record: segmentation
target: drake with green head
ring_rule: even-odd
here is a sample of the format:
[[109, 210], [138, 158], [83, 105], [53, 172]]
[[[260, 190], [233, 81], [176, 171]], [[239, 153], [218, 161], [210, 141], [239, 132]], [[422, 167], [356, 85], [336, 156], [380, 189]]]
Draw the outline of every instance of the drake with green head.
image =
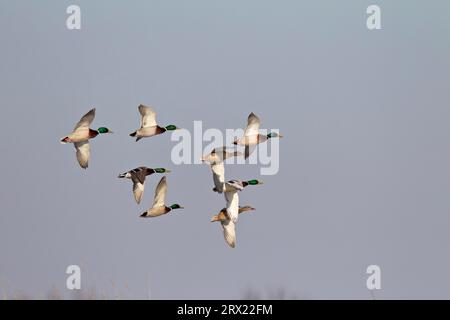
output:
[[61, 139], [60, 142], [64, 144], [69, 143], [73, 143], [75, 147], [77, 159], [81, 167], [85, 169], [88, 167], [90, 152], [89, 139], [95, 138], [98, 134], [105, 134], [112, 133], [112, 131], [106, 127], [101, 127], [96, 130], [91, 129], [90, 126], [93, 121], [95, 117], [95, 108], [94, 108], [84, 115], [76, 125], [72, 133], [69, 135]]
[[255, 179], [250, 180], [246, 181], [235, 180], [231, 180], [225, 183], [224, 192], [226, 203], [226, 209], [228, 216], [232, 222], [236, 223], [238, 219], [239, 211], [239, 198], [238, 191], [242, 191], [246, 187], [250, 185], [260, 185], [264, 183], [262, 181]]
[[156, 121], [156, 113], [152, 107], [146, 106], [141, 104], [138, 109], [141, 115], [141, 128], [130, 134], [131, 137], [136, 137], [136, 142], [143, 138], [151, 137], [157, 135], [161, 134], [167, 131], [172, 131], [180, 129], [176, 126], [171, 124], [165, 127], [159, 126]]
[[[254, 186], [255, 185], [260, 185], [264, 184], [264, 182], [260, 180], [256, 179], [252, 179], [252, 180], [243, 181], [239, 180], [231, 180], [225, 183], [224, 189], [225, 193], [227, 191], [241, 191], [246, 187], [250, 185]], [[214, 192], [219, 192], [219, 191], [216, 186], [213, 189]]]
[[[105, 127], [101, 127], [97, 129], [97, 133], [99, 134], [114, 133], [111, 130]], [[94, 129], [93, 131], [95, 131]]]
[[243, 153], [224, 147], [219, 147], [221, 148], [216, 148], [212, 150], [210, 154], [202, 156], [201, 161], [210, 165], [211, 170], [213, 175], [213, 181], [215, 186], [214, 190], [219, 193], [222, 193], [223, 191], [225, 180], [225, 170], [224, 161], [229, 158], [234, 157], [241, 156]]
[[247, 159], [253, 151], [255, 146], [272, 138], [282, 138], [283, 136], [275, 132], [264, 135], [259, 133], [260, 124], [260, 120], [253, 112], [248, 116], [247, 125], [243, 137], [232, 142], [236, 145], [240, 145], [245, 147], [245, 159]]
[[139, 205], [144, 191], [145, 181], [146, 177], [155, 173], [170, 173], [171, 171], [167, 169], [163, 168], [150, 168], [142, 166], [128, 171], [119, 175], [118, 178], [122, 178], [131, 179], [133, 183], [133, 192], [135, 200]]
[[166, 176], [164, 176], [160, 181], [157, 186], [155, 190], [155, 194], [153, 203], [151, 208], [144, 212], [140, 217], [144, 218], [153, 217], [157, 217], [168, 213], [173, 210], [180, 209], [184, 208], [178, 204], [173, 204], [169, 206], [165, 206], [165, 199], [167, 191], [167, 187]]

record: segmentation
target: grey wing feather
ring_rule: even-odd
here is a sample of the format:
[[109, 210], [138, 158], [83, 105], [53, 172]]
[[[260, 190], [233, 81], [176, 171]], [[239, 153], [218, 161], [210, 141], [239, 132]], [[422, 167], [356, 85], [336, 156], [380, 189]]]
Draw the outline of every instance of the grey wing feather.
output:
[[222, 162], [228, 159], [229, 158], [238, 156], [242, 155], [242, 153], [233, 149], [225, 147], [221, 147], [219, 148], [215, 148], [213, 151], [219, 158]]
[[145, 185], [138, 180], [132, 178], [133, 184], [133, 193], [135, 200], [138, 204], [140, 204], [144, 190]]
[[82, 168], [86, 169], [88, 166], [89, 159], [90, 155], [90, 148], [89, 143], [88, 141], [84, 141], [84, 142], [73, 143], [76, 149], [76, 156], [79, 163]]
[[156, 119], [156, 113], [153, 108], [148, 106], [142, 105], [141, 104], [138, 108], [141, 115], [141, 128], [157, 126]]
[[220, 193], [222, 193], [224, 188], [225, 178], [225, 171], [223, 162], [211, 165], [211, 167], [213, 174], [213, 179], [215, 186], [216, 190]]
[[260, 120], [253, 112], [248, 116], [247, 125], [247, 126], [244, 133], [244, 136], [250, 136], [254, 135], [259, 134]]
[[165, 204], [165, 199], [167, 191], [167, 187], [166, 176], [162, 177], [155, 190], [155, 194], [154, 198], [153, 207], [157, 207], [164, 206]]
[[95, 117], [95, 108], [94, 108], [84, 115], [76, 125], [74, 129], [74, 131], [81, 128], [89, 128]]
[[141, 200], [144, 191], [145, 185], [146, 172], [144, 167], [141, 167], [130, 171], [131, 177], [133, 184], [133, 192], [136, 202], [139, 204]]
[[239, 213], [239, 196], [237, 191], [227, 191], [223, 194], [225, 195], [226, 205], [226, 210], [228, 215], [233, 222], [237, 222]]
[[253, 152], [255, 150], [256, 146], [252, 145], [254, 146], [245, 146], [245, 159], [249, 158], [249, 157]]
[[134, 169], [130, 171], [130, 173], [132, 177], [132, 179], [134, 179], [139, 182], [143, 184], [145, 182], [146, 176], [146, 168], [144, 167], [140, 167], [135, 169]]
[[236, 238], [235, 223], [231, 220], [227, 219], [227, 220], [221, 222], [223, 230], [224, 238], [227, 243], [231, 248], [235, 248], [236, 242]]

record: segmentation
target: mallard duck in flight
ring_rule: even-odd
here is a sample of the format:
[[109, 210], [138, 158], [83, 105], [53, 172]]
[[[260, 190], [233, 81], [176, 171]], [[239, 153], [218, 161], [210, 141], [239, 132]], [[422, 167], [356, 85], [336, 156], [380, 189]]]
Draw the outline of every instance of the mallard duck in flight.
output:
[[[226, 208], [224, 208], [216, 215], [215, 215], [211, 218], [211, 222], [225, 221], [225, 220], [229, 219], [228, 216]], [[252, 211], [256, 210], [256, 209], [248, 205], [244, 206], [239, 206], [239, 212], [238, 210], [239, 215], [244, 212]]]
[[[254, 148], [253, 147], [261, 143], [266, 141], [271, 138], [282, 138], [283, 136], [275, 132], [272, 132], [266, 135], [260, 134], [259, 132], [260, 124], [260, 120], [253, 112], [248, 116], [247, 125], [243, 137], [234, 141], [234, 144], [237, 145], [245, 146], [245, 160], [249, 157]], [[252, 148], [252, 150], [249, 149]]]
[[224, 188], [225, 178], [225, 174], [224, 161], [229, 158], [243, 155], [241, 152], [233, 150], [228, 149], [224, 147], [219, 148], [214, 148], [210, 154], [206, 155], [201, 158], [202, 162], [209, 164], [211, 168], [213, 175], [213, 179], [215, 187], [218, 193], [222, 193]]
[[[260, 185], [264, 184], [264, 182], [260, 180], [254, 179], [245, 181], [237, 180], [231, 180], [225, 183], [223, 187], [224, 187], [224, 191], [233, 191], [235, 190], [240, 191], [244, 188], [250, 185]], [[216, 187], [212, 188], [213, 192], [219, 192], [217, 188]]]
[[138, 204], [140, 203], [144, 190], [146, 176], [151, 175], [155, 173], [170, 173], [170, 170], [163, 168], [148, 168], [143, 166], [131, 170], [126, 172], [119, 175], [118, 178], [122, 178], [131, 179], [133, 183], [133, 192], [135, 200]]
[[245, 181], [235, 180], [231, 180], [225, 183], [224, 188], [224, 194], [227, 206], [226, 205], [226, 209], [228, 216], [232, 222], [236, 223], [238, 219], [239, 211], [239, 198], [238, 191], [242, 191], [246, 187], [250, 185], [260, 185], [264, 183], [260, 180], [252, 179], [254, 180]]
[[69, 143], [73, 143], [75, 147], [76, 151], [76, 156], [79, 163], [82, 168], [85, 169], [88, 167], [90, 152], [89, 139], [95, 138], [97, 135], [101, 134], [112, 133], [112, 131], [105, 127], [101, 127], [96, 130], [91, 129], [90, 126], [93, 121], [95, 117], [95, 108], [84, 115], [76, 125], [72, 133], [69, 135], [61, 139], [60, 142], [64, 144]]
[[154, 201], [152, 207], [141, 215], [140, 217], [146, 218], [151, 217], [155, 217], [160, 216], [166, 214], [175, 209], [184, 209], [178, 204], [174, 204], [170, 206], [165, 206], [165, 199], [167, 191], [167, 187], [166, 176], [164, 176], [160, 181], [156, 187], [155, 192]]
[[167, 131], [171, 131], [179, 129], [174, 125], [169, 125], [165, 127], [159, 126], [156, 121], [156, 113], [152, 107], [145, 106], [141, 104], [138, 108], [141, 115], [141, 128], [130, 134], [131, 137], [136, 137], [136, 142], [143, 138], [150, 137], [161, 134]]
[[[219, 214], [212, 217], [211, 222], [215, 222], [220, 221], [223, 230], [224, 238], [227, 243], [230, 247], [235, 248], [236, 242], [236, 224], [233, 222], [231, 220], [228, 216], [226, 207], [225, 208], [221, 210]], [[255, 210], [253, 207], [249, 206], [242, 206], [244, 207], [239, 207], [239, 215], [243, 212], [251, 211]]]

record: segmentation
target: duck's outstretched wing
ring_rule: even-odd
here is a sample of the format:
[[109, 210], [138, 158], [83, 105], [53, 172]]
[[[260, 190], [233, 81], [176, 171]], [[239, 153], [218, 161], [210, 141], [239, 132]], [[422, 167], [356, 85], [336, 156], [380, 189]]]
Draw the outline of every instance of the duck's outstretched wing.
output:
[[252, 154], [256, 147], [257, 146], [254, 145], [250, 146], [245, 146], [245, 151], [244, 155], [245, 159], [250, 158], [248, 157]]
[[211, 165], [211, 169], [213, 174], [213, 179], [215, 187], [215, 190], [219, 193], [223, 193], [224, 186], [225, 180], [225, 170], [223, 162], [222, 162], [215, 164]]
[[145, 183], [146, 172], [140, 168], [138, 168], [131, 171], [131, 179], [133, 183], [133, 192], [135, 200], [139, 205], [140, 202], [144, 191]]
[[139, 111], [141, 115], [141, 128], [157, 126], [156, 119], [156, 113], [152, 107], [146, 106], [141, 104], [138, 108]]
[[212, 165], [216, 163], [222, 162], [223, 160], [222, 158], [225, 151], [223, 146], [219, 148], [214, 148], [209, 154], [202, 156], [202, 161], [207, 163], [210, 165]]
[[234, 191], [227, 191], [224, 193], [226, 201], [226, 210], [229, 218], [235, 223], [237, 222], [239, 213], [239, 196], [237, 190], [232, 190]]
[[220, 148], [215, 148], [211, 153], [211, 155], [215, 155], [216, 157], [216, 162], [223, 162], [229, 158], [234, 157], [240, 156], [243, 154], [242, 153], [233, 149], [226, 147], [218, 147]]
[[158, 207], [165, 206], [165, 199], [167, 191], [167, 187], [166, 176], [162, 177], [155, 190], [154, 201], [152, 207]]
[[236, 238], [235, 223], [231, 220], [228, 219], [224, 221], [220, 221], [223, 229], [224, 238], [227, 243], [231, 248], [235, 248], [236, 244]]
[[95, 108], [94, 108], [84, 115], [76, 125], [74, 129], [74, 131], [84, 128], [83, 129], [89, 128], [95, 117]]
[[90, 148], [88, 140], [83, 142], [79, 142], [75, 143], [74, 144], [76, 151], [76, 156], [80, 166], [84, 169], [88, 168], [88, 164], [90, 155]]
[[144, 184], [133, 180], [133, 193], [136, 203], [140, 204], [144, 190], [145, 185]]
[[260, 120], [253, 112], [248, 116], [247, 125], [247, 126], [244, 133], [244, 136], [251, 136], [259, 134]]
[[239, 214], [243, 212], [252, 211], [256, 210], [256, 209], [248, 205], [244, 205], [246, 206], [240, 206], [239, 209]]

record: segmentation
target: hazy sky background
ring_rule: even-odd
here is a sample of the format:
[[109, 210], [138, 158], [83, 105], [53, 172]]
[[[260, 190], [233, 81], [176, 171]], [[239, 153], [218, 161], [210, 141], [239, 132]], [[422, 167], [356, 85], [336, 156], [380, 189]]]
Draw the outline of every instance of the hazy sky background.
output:
[[[0, 97], [2, 124], [0, 199], [0, 289], [9, 292], [24, 292], [34, 296], [45, 295], [53, 285], [65, 295], [66, 267], [72, 263], [82, 266], [82, 287], [113, 293], [111, 280], [125, 298], [147, 298], [149, 284], [152, 298], [241, 298], [249, 288], [263, 293], [280, 287], [296, 298], [371, 298], [366, 286], [366, 266], [377, 263], [382, 269], [382, 290], [376, 293], [378, 298], [450, 298], [450, 89], [450, 1], [443, 1], [144, 1], [0, 1]], [[211, 170], [205, 165], [173, 166], [170, 156], [174, 143], [167, 134], [135, 143], [128, 135], [139, 125], [138, 104], [154, 105], [161, 125], [174, 124], [192, 130], [194, 120], [203, 120], [204, 128], [242, 128], [250, 111], [260, 116], [263, 128], [279, 128], [285, 136], [280, 145], [280, 174], [262, 177], [266, 185], [245, 190], [240, 201], [258, 209], [239, 220], [237, 247], [234, 251], [225, 244], [219, 225], [209, 223], [210, 217], [224, 206], [224, 197], [212, 193]], [[167, 201], [184, 205], [187, 209], [156, 219], [141, 220], [138, 216], [150, 206], [159, 176], [150, 177], [140, 207], [133, 200], [130, 182], [117, 179], [117, 174], [140, 165], [171, 168]], [[58, 142], [92, 106], [98, 109], [93, 127], [108, 126], [116, 133], [92, 140], [90, 168], [84, 172], [76, 163], [74, 147]], [[66, 30], [66, 7], [72, 3], [82, 6], [82, 31]], [[382, 30], [370, 31], [366, 28], [366, 7], [375, 3], [382, 7]], [[227, 178], [259, 178], [259, 166], [227, 166]]]

